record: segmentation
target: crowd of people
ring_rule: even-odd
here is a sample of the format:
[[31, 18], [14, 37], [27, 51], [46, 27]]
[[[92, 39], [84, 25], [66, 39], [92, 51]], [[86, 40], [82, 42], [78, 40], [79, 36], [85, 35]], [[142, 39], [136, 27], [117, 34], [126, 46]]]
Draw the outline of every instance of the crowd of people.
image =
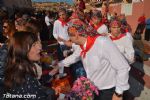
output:
[[[0, 37], [0, 100], [7, 99], [6, 95], [20, 94], [23, 95], [30, 94], [34, 94], [37, 96], [33, 98], [23, 99], [28, 100], [56, 100], [58, 96], [55, 96], [55, 89], [50, 88], [45, 86], [45, 84], [50, 83], [53, 79], [55, 75], [58, 75], [58, 78], [63, 77], [70, 75], [72, 76], [72, 81], [75, 81], [79, 76], [84, 76], [91, 80], [98, 89], [100, 95], [95, 95], [94, 100], [123, 100], [123, 93], [128, 90], [130, 86], [128, 82], [129, 77], [130, 65], [137, 61], [136, 56], [143, 57], [143, 52], [139, 48], [135, 48], [134, 43], [135, 40], [141, 40], [141, 38], [136, 38], [136, 34], [141, 34], [146, 26], [145, 36], [145, 40], [149, 41], [150, 37], [149, 32], [150, 27], [149, 26], [150, 21], [149, 18], [146, 22], [144, 17], [139, 18], [139, 24], [136, 29], [135, 36], [132, 36], [132, 31], [130, 26], [128, 23], [124, 14], [117, 15], [116, 13], [112, 16], [108, 16], [108, 12], [102, 14], [100, 10], [93, 9], [85, 13], [85, 6], [83, 0], [80, 0], [79, 4], [74, 7], [73, 11], [69, 12], [64, 8], [60, 7], [56, 13], [48, 11], [45, 11], [45, 14], [35, 13], [28, 12], [23, 14], [18, 12], [14, 14], [14, 15], [11, 19], [5, 15], [1, 17], [2, 27]], [[44, 67], [40, 60], [43, 49], [42, 43], [46, 41], [55, 41], [58, 43], [57, 52], [57, 57], [58, 61], [52, 69], [46, 75], [42, 75]], [[66, 71], [66, 67], [69, 67], [70, 74]]]

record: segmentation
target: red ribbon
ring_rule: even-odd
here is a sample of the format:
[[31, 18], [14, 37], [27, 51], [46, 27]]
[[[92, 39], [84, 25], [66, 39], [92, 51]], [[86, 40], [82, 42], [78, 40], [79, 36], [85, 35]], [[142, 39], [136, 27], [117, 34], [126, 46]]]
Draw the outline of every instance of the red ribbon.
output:
[[104, 24], [103, 22], [99, 22], [97, 25], [93, 25], [95, 24], [91, 21], [90, 20], [90, 25], [94, 27], [95, 31], [96, 30]]
[[82, 50], [80, 54], [81, 57], [82, 55], [84, 59], [86, 55], [86, 54], [90, 49], [93, 45], [97, 37], [101, 36], [102, 35], [97, 35], [95, 36], [88, 36], [87, 39], [87, 43], [85, 49], [84, 49], [83, 45], [80, 45], [80, 47]]
[[117, 40], [127, 35], [125, 34], [121, 34], [117, 37], [114, 37], [110, 36], [110, 38], [112, 41]]
[[67, 27], [67, 23], [71, 20], [69, 19], [68, 19], [65, 21], [59, 18], [58, 20], [59, 20], [64, 28], [65, 24]]

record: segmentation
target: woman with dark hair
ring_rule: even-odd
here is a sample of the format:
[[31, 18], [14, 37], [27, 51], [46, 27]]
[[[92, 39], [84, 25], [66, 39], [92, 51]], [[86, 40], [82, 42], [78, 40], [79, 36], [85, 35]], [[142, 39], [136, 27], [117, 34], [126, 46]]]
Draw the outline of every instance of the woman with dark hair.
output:
[[4, 69], [6, 65], [7, 52], [8, 50], [7, 51], [8, 44], [7, 46], [8, 42], [7, 44], [8, 41], [12, 36], [16, 30], [15, 31], [15, 26], [13, 21], [8, 20], [4, 20], [3, 23], [3, 33], [2, 37], [0, 37], [0, 90], [3, 90], [1, 88], [3, 88], [4, 73]]
[[1, 38], [0, 39], [0, 43], [5, 43], [7, 40], [8, 39], [11, 37], [16, 30], [15, 29], [15, 25], [13, 21], [8, 20], [4, 20], [3, 23], [3, 33]]
[[[42, 47], [41, 42], [40, 42], [37, 34], [28, 32], [16, 32], [12, 37], [9, 42], [8, 51], [7, 64], [5, 70], [5, 77], [4, 82], [5, 88], [5, 92], [11, 94], [10, 98], [15, 95], [19, 95], [20, 96], [15, 96], [15, 100], [18, 99], [36, 100], [51, 100], [48, 96], [45, 91], [40, 84], [37, 79], [36, 68], [34, 64], [35, 61], [39, 61], [40, 59], [40, 54]], [[6, 98], [4, 95], [3, 98]]]

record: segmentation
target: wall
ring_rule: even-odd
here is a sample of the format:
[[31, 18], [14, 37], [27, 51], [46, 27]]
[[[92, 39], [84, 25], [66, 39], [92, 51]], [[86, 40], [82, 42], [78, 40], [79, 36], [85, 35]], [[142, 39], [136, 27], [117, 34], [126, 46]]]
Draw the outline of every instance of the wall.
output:
[[[150, 0], [144, 0], [144, 2], [133, 3], [132, 15], [128, 16], [126, 16], [127, 18], [128, 23], [131, 25], [132, 30], [133, 34], [136, 28], [138, 23], [137, 22], [138, 18], [144, 13], [146, 16], [146, 18], [150, 18], [150, 7], [149, 3], [150, 5]], [[113, 4], [112, 6], [111, 4], [109, 8], [110, 12], [117, 12], [119, 15], [121, 12], [121, 4]]]

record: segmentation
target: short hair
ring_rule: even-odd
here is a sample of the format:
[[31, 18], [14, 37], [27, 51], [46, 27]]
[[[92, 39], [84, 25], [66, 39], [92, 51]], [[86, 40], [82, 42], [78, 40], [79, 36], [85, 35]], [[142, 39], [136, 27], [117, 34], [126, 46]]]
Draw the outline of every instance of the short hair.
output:
[[67, 15], [67, 10], [65, 8], [61, 7], [60, 6], [58, 13], [63, 12], [65, 12]]
[[96, 17], [95, 16], [99, 18], [102, 18], [102, 14], [101, 11], [96, 10], [96, 12], [95, 10], [92, 14], [92, 17]]

